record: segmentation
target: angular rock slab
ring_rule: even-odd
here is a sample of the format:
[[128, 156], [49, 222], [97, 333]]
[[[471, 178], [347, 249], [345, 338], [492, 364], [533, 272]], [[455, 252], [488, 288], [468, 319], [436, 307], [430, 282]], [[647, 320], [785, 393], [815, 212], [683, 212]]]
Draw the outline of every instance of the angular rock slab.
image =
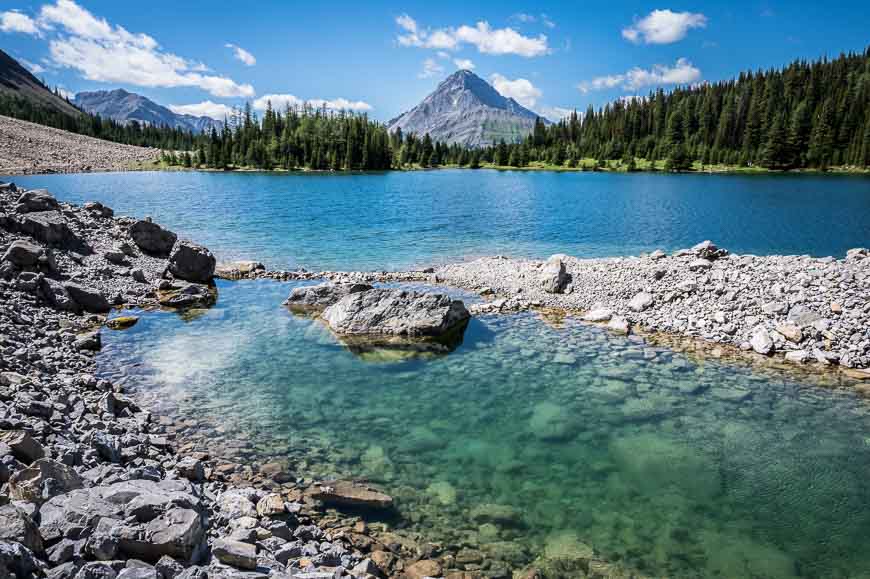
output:
[[331, 505], [364, 508], [387, 509], [393, 506], [393, 498], [366, 485], [347, 481], [336, 481], [334, 482], [324, 483], [316, 487], [311, 495], [315, 499]]
[[163, 228], [150, 220], [140, 220], [131, 225], [128, 232], [136, 245], [144, 252], [151, 255], [159, 257], [168, 257], [177, 240], [176, 234]]
[[293, 289], [284, 304], [292, 311], [302, 313], [308, 313], [319, 312], [336, 303], [343, 298], [349, 295], [373, 289], [371, 285], [360, 283], [324, 283], [318, 285], [299, 287]]

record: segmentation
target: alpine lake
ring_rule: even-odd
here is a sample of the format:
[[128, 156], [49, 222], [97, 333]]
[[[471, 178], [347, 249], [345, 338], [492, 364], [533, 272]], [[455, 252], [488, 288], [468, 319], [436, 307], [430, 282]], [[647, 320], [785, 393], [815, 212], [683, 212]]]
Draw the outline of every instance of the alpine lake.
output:
[[[619, 336], [569, 317], [554, 319], [534, 313], [480, 316], [471, 320], [460, 346], [444, 357], [410, 357], [346, 347], [317, 320], [292, 314], [280, 305], [299, 282], [217, 281], [219, 300], [213, 308], [185, 313], [141, 312], [139, 324], [124, 332], [104, 332], [99, 374], [123, 385], [154, 412], [178, 425], [178, 439], [253, 469], [275, 461], [307, 479], [355, 478], [371, 481], [397, 499], [390, 525], [420, 532], [426, 540], [461, 545], [468, 561], [496, 559], [518, 568], [539, 557], [568, 560], [593, 548], [605, 558], [655, 577], [870, 577], [870, 404], [828, 377], [684, 353], [638, 336]], [[145, 173], [15, 177], [19, 186], [45, 187], [64, 201], [100, 200], [120, 214], [144, 215], [212, 249], [220, 259], [256, 258], [272, 268], [403, 269], [498, 253], [544, 257], [556, 252], [592, 257], [685, 247], [708, 238], [737, 253], [803, 253], [842, 256], [848, 248], [867, 244], [870, 227], [870, 179], [838, 177], [691, 176], [434, 171], [369, 175]], [[482, 298], [462, 291], [437, 288], [469, 303]]]

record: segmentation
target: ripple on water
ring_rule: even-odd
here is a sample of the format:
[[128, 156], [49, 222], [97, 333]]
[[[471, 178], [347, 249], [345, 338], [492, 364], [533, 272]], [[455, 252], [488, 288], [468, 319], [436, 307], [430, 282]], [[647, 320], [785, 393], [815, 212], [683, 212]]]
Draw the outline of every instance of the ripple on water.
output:
[[849, 577], [870, 574], [870, 553], [865, 546], [870, 517], [868, 412], [864, 403], [849, 394], [818, 389], [808, 382], [709, 361], [701, 363], [671, 351], [647, 346], [567, 319], [556, 329], [532, 314], [473, 319], [461, 346], [446, 357], [389, 364], [369, 364], [341, 346], [319, 322], [289, 314], [279, 307], [292, 285], [264, 282], [221, 283], [219, 304], [201, 317], [184, 320], [171, 313], [148, 313], [129, 331], [107, 333], [99, 364], [102, 374], [122, 379], [142, 397], [183, 422], [188, 438], [200, 437], [232, 459], [260, 464], [279, 457], [304, 476], [363, 476], [383, 485], [398, 498], [404, 524], [435, 540], [463, 543], [511, 565], [522, 565], [541, 555], [565, 574], [590, 547], [652, 575], [744, 577]]

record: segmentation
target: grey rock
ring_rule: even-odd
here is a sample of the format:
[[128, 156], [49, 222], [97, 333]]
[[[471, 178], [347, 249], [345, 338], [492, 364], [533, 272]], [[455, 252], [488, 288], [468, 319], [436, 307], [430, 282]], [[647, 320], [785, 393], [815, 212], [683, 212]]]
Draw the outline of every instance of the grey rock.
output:
[[0, 431], [0, 442], [8, 446], [18, 460], [28, 464], [45, 456], [45, 451], [42, 445], [34, 439], [28, 432], [20, 430], [11, 430], [7, 431]]
[[58, 269], [52, 252], [35, 244], [22, 240], [15, 240], [9, 247], [1, 259], [13, 264], [20, 269], [42, 269], [48, 272], [54, 272]]
[[375, 289], [348, 295], [326, 309], [322, 317], [336, 333], [351, 335], [387, 335], [414, 338], [439, 337], [458, 329], [463, 329], [471, 316], [461, 301], [452, 299], [445, 295], [402, 290]]
[[814, 323], [822, 319], [822, 316], [818, 313], [803, 305], [794, 305], [789, 311], [786, 319], [801, 328], [810, 326]]
[[57, 210], [59, 207], [57, 200], [44, 189], [36, 189], [23, 192], [19, 198], [15, 211], [19, 213], [39, 212]]
[[169, 259], [168, 270], [176, 278], [196, 283], [207, 283], [211, 281], [214, 275], [216, 262], [215, 258], [209, 250], [203, 246], [186, 241], [180, 241], [175, 244]]
[[70, 297], [86, 311], [93, 313], [104, 313], [110, 310], [111, 306], [106, 298], [99, 290], [74, 283], [68, 282], [63, 285]]
[[652, 305], [653, 301], [653, 296], [646, 292], [640, 292], [631, 299], [628, 304], [629, 309], [635, 312], [642, 312]]
[[114, 216], [114, 211], [110, 208], [97, 201], [93, 201], [89, 202], [86, 202], [83, 206], [84, 209], [88, 211], [96, 214], [104, 218], [110, 218]]
[[11, 579], [30, 579], [44, 576], [41, 567], [31, 551], [25, 546], [19, 542], [0, 540], [0, 577]]
[[180, 476], [192, 481], [199, 481], [203, 480], [205, 476], [204, 467], [202, 461], [192, 457], [182, 457], [175, 466], [176, 470]]
[[76, 312], [80, 311], [80, 306], [71, 296], [63, 284], [55, 280], [48, 278], [43, 278], [41, 283], [40, 290], [47, 302], [54, 308], [61, 311], [65, 311]]
[[691, 252], [696, 256], [703, 259], [712, 261], [728, 254], [727, 250], [718, 248], [715, 244], [708, 240], [706, 240], [690, 248]]
[[759, 354], [768, 355], [774, 350], [774, 343], [772, 338], [766, 328], [759, 326], [753, 332], [749, 342], [753, 350]]
[[50, 459], [43, 458], [36, 461], [29, 467], [14, 474], [9, 481], [10, 495], [13, 499], [41, 503], [53, 497], [82, 487], [84, 483], [80, 475], [71, 467]]
[[21, 231], [28, 234], [44, 244], [65, 249], [83, 250], [86, 246], [71, 230], [60, 212], [56, 211], [41, 211], [43, 212], [27, 213], [19, 219], [18, 226]]
[[159, 257], [168, 257], [174, 246], [177, 240], [177, 235], [163, 228], [149, 219], [145, 220], [140, 220], [131, 225], [128, 230], [129, 235], [140, 249], [147, 254]]
[[393, 498], [369, 486], [348, 481], [336, 481], [318, 485], [312, 493], [312, 497], [327, 504], [333, 505], [387, 509], [393, 506]]
[[549, 293], [563, 293], [571, 278], [567, 273], [565, 263], [559, 255], [553, 255], [542, 265], [539, 277], [539, 281], [545, 291]]
[[222, 538], [215, 540], [212, 544], [212, 553], [218, 560], [225, 564], [242, 569], [256, 569], [257, 565], [256, 552], [256, 546], [251, 544], [241, 542], [228, 539]]
[[712, 268], [712, 263], [706, 259], [698, 259], [694, 260], [688, 264], [688, 269], [695, 272], [708, 270]]
[[14, 541], [22, 544], [34, 553], [39, 554], [43, 553], [43, 540], [38, 527], [29, 516], [14, 505], [8, 504], [0, 507], [0, 541]]
[[607, 322], [612, 318], [613, 314], [609, 308], [598, 306], [584, 313], [582, 317], [583, 320], [589, 322]]
[[325, 283], [316, 285], [294, 288], [284, 304], [292, 310], [304, 313], [322, 311], [348, 295], [373, 289], [371, 285], [363, 283]]

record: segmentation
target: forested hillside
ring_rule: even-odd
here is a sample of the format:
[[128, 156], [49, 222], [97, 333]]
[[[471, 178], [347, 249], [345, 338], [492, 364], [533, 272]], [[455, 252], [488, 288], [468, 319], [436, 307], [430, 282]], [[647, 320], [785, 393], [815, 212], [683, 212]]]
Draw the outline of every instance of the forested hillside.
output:
[[667, 168], [686, 169], [693, 163], [756, 166], [773, 169], [816, 168], [845, 165], [870, 166], [870, 51], [869, 47], [864, 53], [843, 55], [833, 60], [797, 61], [783, 69], [743, 73], [735, 80], [675, 89], [667, 94], [660, 90], [646, 97], [614, 102], [597, 111], [590, 108], [582, 115], [575, 113], [555, 125], [547, 126], [538, 122], [532, 135], [519, 145], [501, 144], [479, 152], [481, 160], [499, 165], [522, 166], [535, 161], [556, 165], [576, 165], [581, 158], [622, 159], [630, 165], [635, 157], [652, 161], [667, 159]]
[[196, 149], [191, 153], [167, 154], [166, 162], [188, 166], [204, 166], [212, 168], [248, 167], [264, 169], [377, 170], [391, 169], [393, 163], [389, 136], [386, 128], [362, 115], [344, 111], [336, 112], [308, 107], [289, 107], [282, 113], [274, 110], [269, 106], [260, 121], [247, 104], [243, 112], [232, 115], [221, 132], [213, 130], [209, 136], [197, 139]]

